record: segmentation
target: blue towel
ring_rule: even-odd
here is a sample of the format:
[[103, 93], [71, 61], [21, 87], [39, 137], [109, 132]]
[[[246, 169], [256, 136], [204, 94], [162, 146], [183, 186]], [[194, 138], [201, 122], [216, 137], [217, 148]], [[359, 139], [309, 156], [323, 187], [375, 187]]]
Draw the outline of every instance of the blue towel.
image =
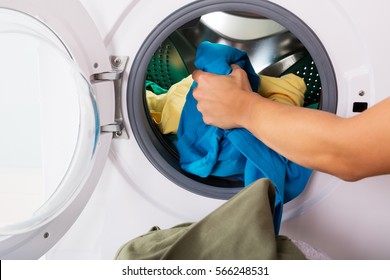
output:
[[[196, 108], [197, 101], [193, 97], [192, 92], [197, 83], [194, 82], [188, 94], [182, 113], [177, 135], [178, 139], [177, 146], [180, 156], [180, 165], [183, 170], [201, 177], [214, 176], [240, 178], [246, 187], [259, 178], [268, 178], [273, 182], [277, 191], [275, 202], [274, 218], [275, 232], [279, 232], [283, 208], [283, 204], [298, 196], [304, 189], [311, 174], [311, 170], [291, 162], [268, 147], [247, 130], [242, 128], [225, 130], [212, 126], [206, 125], [203, 121], [201, 113]], [[197, 50], [195, 65], [198, 69], [216, 74], [227, 75], [231, 73], [231, 64], [236, 64], [246, 71], [253, 91], [257, 91], [259, 83], [259, 77], [252, 67], [246, 52], [225, 45], [202, 42]]]

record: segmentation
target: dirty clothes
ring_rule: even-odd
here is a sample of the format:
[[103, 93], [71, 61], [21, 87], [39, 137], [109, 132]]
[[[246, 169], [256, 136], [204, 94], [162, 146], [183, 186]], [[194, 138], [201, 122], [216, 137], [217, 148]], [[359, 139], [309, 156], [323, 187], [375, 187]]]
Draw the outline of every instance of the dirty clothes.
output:
[[303, 106], [304, 100], [304, 94], [306, 91], [306, 86], [304, 80], [294, 74], [289, 74], [279, 77], [260, 76], [260, 85], [258, 91], [261, 95], [271, 100], [276, 101], [280, 103], [291, 105], [299, 106]]
[[186, 96], [193, 81], [191, 76], [188, 77], [170, 87], [167, 93], [157, 95], [147, 89], [146, 93], [146, 97], [150, 113], [154, 121], [157, 125], [162, 134], [176, 134], [181, 114], [186, 98]]
[[272, 216], [274, 211], [275, 189], [271, 181], [261, 178], [237, 194], [232, 198], [198, 222], [182, 224], [171, 228], [162, 230], [158, 227], [154, 227], [146, 234], [131, 240], [122, 246], [116, 255], [116, 259], [127, 260], [153, 259], [176, 260], [250, 260], [261, 259], [273, 260], [280, 259], [284, 260], [299, 259], [305, 259], [304, 255], [287, 236], [275, 236]]
[[[282, 214], [283, 204], [293, 199], [303, 191], [311, 174], [310, 170], [288, 160], [268, 147], [247, 130], [242, 128], [227, 130], [207, 125], [203, 121], [202, 116], [196, 108], [197, 102], [193, 97], [192, 90], [196, 85], [195, 81], [188, 93], [182, 113], [177, 135], [178, 137], [177, 146], [180, 156], [180, 165], [183, 170], [201, 177], [207, 177], [211, 175], [223, 177], [232, 176], [241, 178], [246, 186], [260, 178], [269, 178], [276, 186], [275, 212], [274, 216], [275, 232], [279, 231]], [[257, 90], [259, 85], [259, 77], [254, 71], [246, 53], [232, 47], [203, 41], [198, 48], [195, 63], [196, 67], [204, 71], [227, 76], [231, 71], [230, 64], [236, 64], [246, 71], [253, 90]]]
[[159, 86], [158, 84], [152, 81], [146, 80], [145, 83], [145, 89], [150, 91], [157, 95], [164, 94], [168, 92], [168, 90]]

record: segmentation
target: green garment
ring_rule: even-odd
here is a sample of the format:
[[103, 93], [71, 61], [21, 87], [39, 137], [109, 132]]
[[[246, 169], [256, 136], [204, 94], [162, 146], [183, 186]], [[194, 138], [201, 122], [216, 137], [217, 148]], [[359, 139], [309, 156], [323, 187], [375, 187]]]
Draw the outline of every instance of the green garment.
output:
[[305, 259], [304, 254], [294, 245], [290, 239], [284, 236], [275, 236], [272, 214], [275, 196], [275, 190], [273, 184], [267, 179], [259, 179], [197, 223], [182, 224], [169, 229], [161, 230], [157, 227], [152, 228], [148, 233], [132, 240], [121, 247], [117, 254], [116, 259], [128, 260], [143, 259], [209, 260], [270, 259], [281, 259], [285, 260], [292, 259]]
[[152, 91], [154, 94], [158, 95], [167, 93], [169, 91], [166, 89], [161, 87], [156, 83], [152, 81], [146, 80], [145, 83], [145, 89], [148, 90]]

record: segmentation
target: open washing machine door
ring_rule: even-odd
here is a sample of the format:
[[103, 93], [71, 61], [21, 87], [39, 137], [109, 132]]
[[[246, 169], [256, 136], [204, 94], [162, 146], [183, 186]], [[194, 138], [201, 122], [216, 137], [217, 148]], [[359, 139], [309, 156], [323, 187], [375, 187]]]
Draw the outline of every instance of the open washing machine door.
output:
[[93, 79], [113, 80], [119, 73], [111, 71], [111, 65], [99, 32], [79, 1], [73, 0], [60, 2], [47, 0], [21, 1], [1, 0], [0, 6], [0, 122], [3, 130], [0, 142], [0, 211], [7, 214], [2, 216], [0, 223], [0, 259], [36, 259], [45, 254], [65, 233], [79, 216], [94, 190], [107, 157], [113, 133], [117, 126], [114, 120], [114, 91], [113, 82], [91, 84]]

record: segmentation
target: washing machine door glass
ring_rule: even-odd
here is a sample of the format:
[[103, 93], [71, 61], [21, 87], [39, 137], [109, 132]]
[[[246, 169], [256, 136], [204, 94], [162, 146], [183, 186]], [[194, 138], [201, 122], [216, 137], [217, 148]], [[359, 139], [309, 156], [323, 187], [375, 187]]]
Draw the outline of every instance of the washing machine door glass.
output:
[[83, 75], [64, 44], [49, 27], [29, 15], [8, 8], [0, 8], [0, 125], [1, 129], [0, 150], [0, 239], [5, 239], [9, 236], [31, 231], [54, 219], [76, 196], [94, 160], [94, 153], [99, 133], [99, 119], [93, 91], [89, 81]]

